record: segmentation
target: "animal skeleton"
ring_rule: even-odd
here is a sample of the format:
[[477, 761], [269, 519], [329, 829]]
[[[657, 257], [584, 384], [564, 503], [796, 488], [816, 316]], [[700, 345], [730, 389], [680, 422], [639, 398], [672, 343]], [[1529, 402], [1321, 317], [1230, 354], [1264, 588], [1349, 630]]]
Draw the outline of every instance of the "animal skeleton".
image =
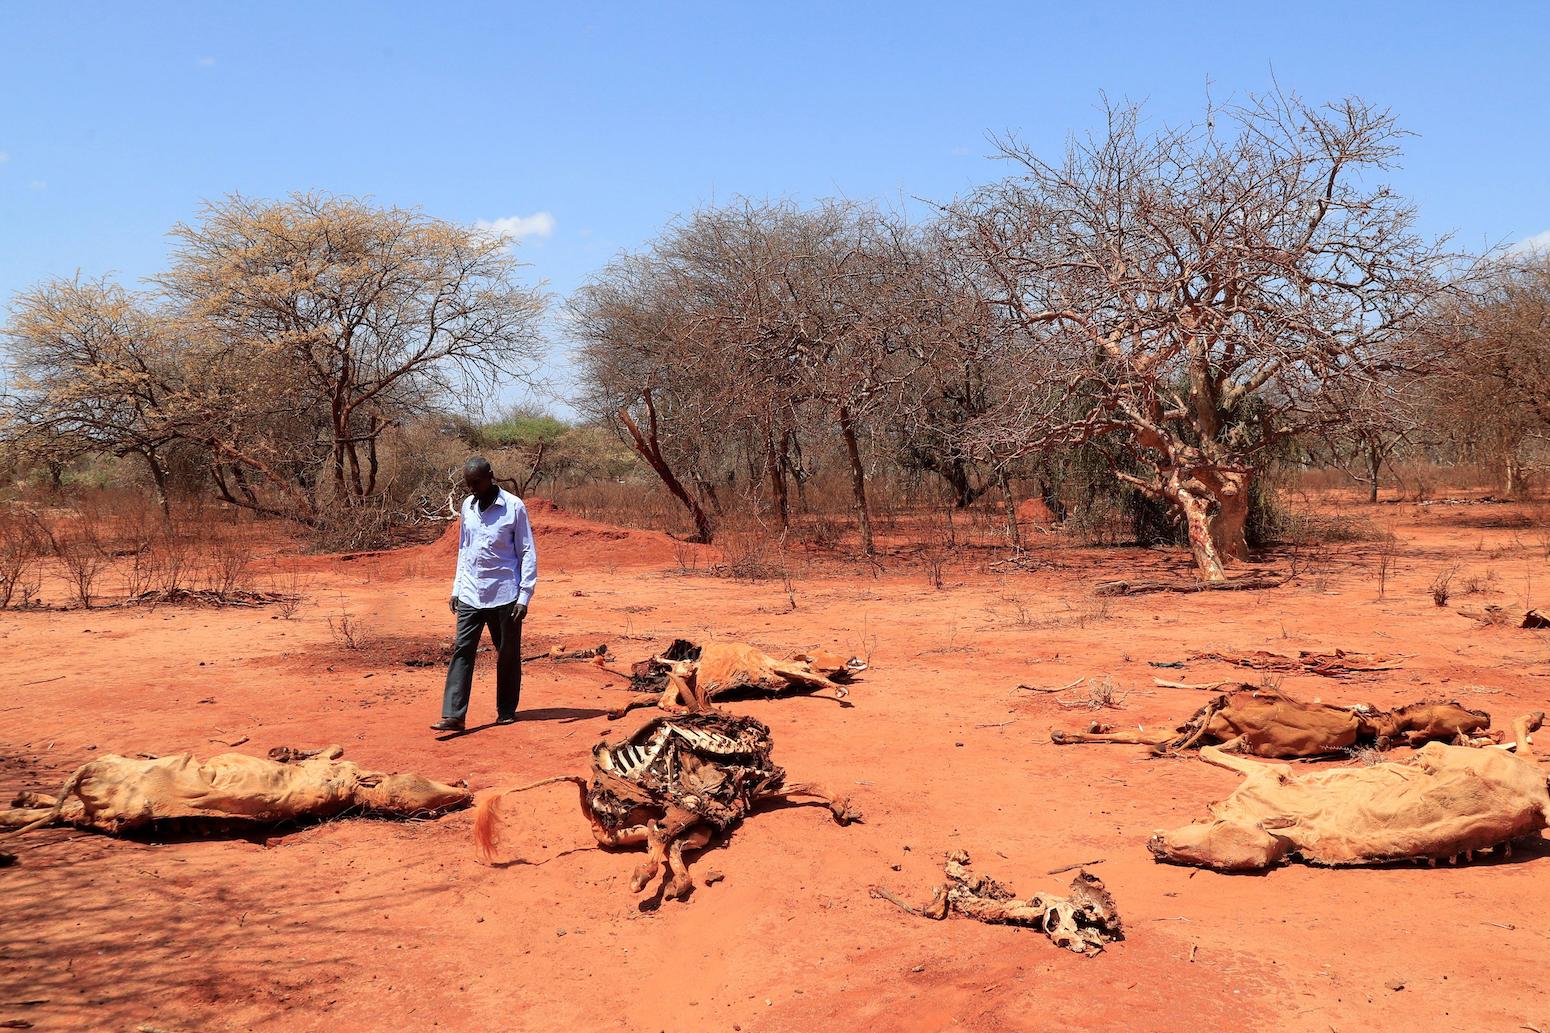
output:
[[831, 688], [838, 700], [849, 694], [845, 684], [868, 667], [862, 659], [818, 652], [797, 654], [789, 660], [780, 661], [746, 644], [715, 642], [700, 646], [678, 639], [665, 652], [633, 665], [630, 679], [632, 691], [655, 694], [654, 698], [635, 699], [609, 715], [615, 719], [635, 708], [655, 705], [668, 713], [705, 711], [716, 698], [739, 691], [775, 695], [794, 689], [810, 693]]
[[1107, 942], [1124, 939], [1122, 924], [1112, 898], [1099, 878], [1083, 870], [1071, 881], [1069, 897], [1037, 894], [1025, 901], [1014, 899], [1014, 892], [989, 876], [973, 873], [968, 853], [960, 848], [949, 853], [943, 870], [947, 881], [937, 886], [929, 904], [914, 908], [878, 886], [872, 888], [872, 896], [888, 900], [911, 913], [939, 921], [952, 912], [986, 923], [1020, 925], [1039, 929], [1057, 945], [1088, 956], [1100, 953]]
[[1051, 731], [1051, 740], [1057, 744], [1112, 743], [1151, 745], [1157, 753], [1215, 744], [1224, 749], [1268, 758], [1301, 758], [1321, 755], [1368, 743], [1384, 747], [1397, 742], [1417, 747], [1432, 740], [1474, 745], [1500, 741], [1500, 736], [1487, 733], [1491, 721], [1487, 713], [1468, 709], [1455, 702], [1419, 702], [1384, 711], [1365, 705], [1343, 706], [1299, 701], [1279, 689], [1241, 685], [1210, 700], [1172, 731], [1119, 731], [1094, 723], [1087, 732]]
[[142, 760], [107, 754], [75, 770], [57, 796], [23, 792], [9, 810], [0, 810], [0, 826], [18, 826], [11, 835], [56, 823], [119, 832], [173, 820], [185, 820], [271, 824], [307, 818], [325, 818], [358, 808], [365, 812], [406, 816], [435, 814], [466, 805], [472, 797], [466, 786], [441, 784], [412, 774], [389, 774], [365, 771], [350, 762], [339, 761], [344, 749], [336, 745], [320, 751], [273, 750], [269, 760], [230, 752], [200, 763], [190, 753]]
[[565, 781], [578, 786], [581, 806], [599, 845], [606, 847], [646, 844], [648, 855], [632, 877], [632, 888], [639, 894], [665, 865], [664, 896], [684, 898], [695, 886], [683, 853], [703, 848], [714, 836], [726, 833], [763, 800], [804, 797], [826, 801], [836, 821], [843, 825], [860, 818], [845, 799], [811, 783], [786, 785], [784, 771], [771, 760], [772, 743], [768, 727], [755, 719], [713, 711], [654, 719], [617, 746], [603, 742], [594, 747], [591, 777], [559, 776], [485, 796], [477, 803], [474, 835], [478, 857], [487, 862], [493, 860], [500, 835], [500, 804], [510, 795]]
[[1402, 761], [1293, 774], [1290, 766], [1230, 756], [1210, 745], [1199, 751], [1203, 761], [1241, 773], [1246, 779], [1225, 799], [1210, 806], [1211, 819], [1152, 836], [1148, 846], [1157, 860], [1234, 871], [1266, 869], [1294, 856], [1310, 864], [1361, 865], [1408, 859], [1435, 861], [1498, 847], [1509, 853], [1512, 840], [1537, 833], [1550, 823], [1550, 797], [1544, 772], [1529, 749], [1529, 717], [1515, 722], [1516, 755], [1503, 747], [1473, 749], [1431, 742]]

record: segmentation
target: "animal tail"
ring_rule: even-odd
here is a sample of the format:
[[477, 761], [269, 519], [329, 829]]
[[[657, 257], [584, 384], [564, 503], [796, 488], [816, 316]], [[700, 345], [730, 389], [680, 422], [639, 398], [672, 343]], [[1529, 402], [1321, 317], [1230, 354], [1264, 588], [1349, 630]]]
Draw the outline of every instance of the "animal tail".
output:
[[59, 819], [65, 805], [77, 789], [87, 770], [87, 766], [81, 766], [66, 781], [62, 787], [53, 806], [46, 815], [18, 828], [0, 833], [0, 837], [17, 836], [54, 823]]
[[495, 857], [495, 844], [499, 828], [500, 818], [497, 806], [506, 796], [561, 782], [570, 782], [575, 784], [585, 793], [587, 781], [579, 776], [563, 775], [545, 779], [526, 785], [488, 793], [476, 803], [473, 834], [476, 858], [483, 864], [492, 864]]

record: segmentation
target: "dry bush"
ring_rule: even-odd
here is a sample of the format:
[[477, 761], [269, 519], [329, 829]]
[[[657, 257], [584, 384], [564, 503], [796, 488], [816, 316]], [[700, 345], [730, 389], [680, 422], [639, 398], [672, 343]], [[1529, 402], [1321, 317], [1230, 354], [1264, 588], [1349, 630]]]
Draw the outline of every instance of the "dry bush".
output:
[[1463, 580], [1461, 587], [1462, 594], [1471, 595], [1492, 593], [1498, 590], [1499, 578], [1495, 571], [1489, 569], [1482, 575], [1470, 575]]
[[202, 524], [195, 522], [182, 526], [170, 523], [166, 526], [157, 541], [152, 555], [153, 583], [158, 593], [171, 597], [188, 588], [192, 575], [193, 557], [199, 546], [197, 534]]
[[0, 512], [0, 609], [19, 603], [22, 608], [31, 605], [36, 598], [41, 582], [41, 564], [49, 549], [49, 542], [32, 513], [16, 508], [8, 507]]
[[1123, 704], [1128, 697], [1128, 693], [1120, 691], [1112, 676], [1104, 675], [1089, 681], [1081, 694], [1074, 697], [1059, 698], [1056, 701], [1059, 706], [1069, 709], [1099, 710], [1104, 709], [1122, 709]]
[[1389, 579], [1393, 572], [1397, 557], [1398, 543], [1394, 535], [1390, 534], [1379, 542], [1376, 561], [1376, 569], [1378, 584], [1378, 599], [1385, 599]]
[[403, 520], [386, 505], [368, 503], [354, 506], [343, 505], [326, 507], [319, 513], [317, 522], [312, 529], [311, 547], [316, 552], [335, 553], [367, 551], [383, 548], [394, 540], [395, 532], [403, 526]]
[[100, 528], [93, 520], [76, 515], [61, 519], [52, 524], [41, 520], [40, 526], [47, 537], [51, 551], [62, 568], [76, 602], [84, 608], [90, 608], [97, 597], [97, 581], [107, 562], [107, 556], [99, 535]]
[[365, 635], [361, 625], [347, 609], [335, 614], [329, 615], [327, 621], [331, 636], [336, 646], [351, 651], [359, 651], [365, 645]]
[[208, 543], [205, 559], [205, 586], [219, 597], [229, 596], [238, 591], [250, 588], [252, 579], [247, 569], [249, 550], [246, 542], [232, 534], [213, 536]]
[[1345, 513], [1316, 512], [1301, 508], [1283, 507], [1277, 510], [1275, 526], [1267, 529], [1267, 539], [1301, 547], [1374, 541], [1381, 541], [1388, 535], [1371, 520], [1363, 516]]
[[303, 601], [300, 572], [295, 565], [291, 565], [271, 579], [271, 592], [276, 598], [276, 606], [281, 617], [286, 620], [294, 619]]
[[1430, 586], [1430, 593], [1435, 605], [1439, 607], [1445, 607], [1450, 599], [1452, 583], [1460, 568], [1455, 564], [1440, 572], [1433, 580]]
[[723, 561], [712, 568], [714, 574], [739, 580], [768, 580], [781, 577], [784, 569], [784, 539], [771, 534], [771, 529], [757, 519], [749, 520], [742, 519], [725, 521], [717, 530], [716, 543], [722, 553]]

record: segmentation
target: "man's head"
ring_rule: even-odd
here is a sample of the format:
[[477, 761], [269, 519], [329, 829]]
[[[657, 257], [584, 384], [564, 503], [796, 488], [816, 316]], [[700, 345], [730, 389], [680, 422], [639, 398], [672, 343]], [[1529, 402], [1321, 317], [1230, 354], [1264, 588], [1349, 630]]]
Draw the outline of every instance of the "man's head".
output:
[[482, 500], [488, 499], [497, 490], [491, 464], [485, 457], [476, 456], [468, 459], [464, 467], [464, 480], [469, 493]]

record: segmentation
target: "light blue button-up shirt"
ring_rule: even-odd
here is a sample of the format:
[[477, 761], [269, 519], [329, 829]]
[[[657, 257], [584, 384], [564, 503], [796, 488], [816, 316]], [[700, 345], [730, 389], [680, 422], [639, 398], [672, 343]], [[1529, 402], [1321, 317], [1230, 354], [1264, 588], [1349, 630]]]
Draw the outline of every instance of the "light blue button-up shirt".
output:
[[481, 511], [475, 496], [465, 498], [461, 512], [461, 530], [453, 594], [464, 605], [479, 608], [490, 608], [515, 602], [525, 605], [529, 603], [537, 581], [536, 551], [527, 511], [522, 501], [502, 488], [489, 507]]

